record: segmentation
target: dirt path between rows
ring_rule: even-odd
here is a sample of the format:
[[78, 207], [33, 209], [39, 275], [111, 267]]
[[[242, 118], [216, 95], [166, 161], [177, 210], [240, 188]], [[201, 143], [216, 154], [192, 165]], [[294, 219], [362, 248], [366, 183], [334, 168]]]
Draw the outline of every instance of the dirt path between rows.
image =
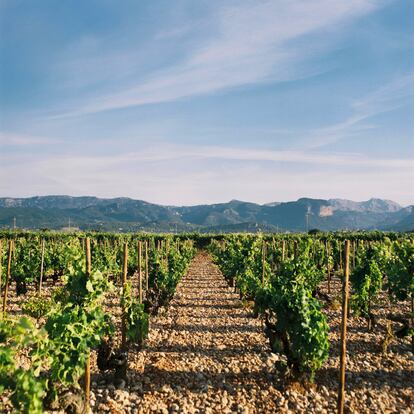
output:
[[[280, 356], [272, 354], [264, 334], [261, 320], [252, 318], [251, 311], [243, 307], [238, 295], [228, 285], [223, 276], [208, 254], [202, 251], [193, 260], [186, 275], [179, 284], [175, 296], [167, 310], [152, 318], [149, 337], [145, 349], [138, 352], [130, 351], [128, 372], [129, 380], [126, 388], [117, 389], [105, 380], [97, 379], [92, 388], [93, 412], [118, 414], [171, 413], [242, 413], [246, 414], [259, 413], [314, 413], [325, 414], [336, 412], [338, 373], [338, 343], [340, 310], [327, 312], [331, 330], [330, 335], [331, 347], [329, 359], [317, 375], [315, 387], [306, 390], [295, 387], [283, 389], [281, 375], [274, 365]], [[354, 413], [413, 413], [413, 387], [414, 357], [408, 350], [410, 345], [408, 341], [396, 343], [392, 347], [394, 351], [385, 357], [378, 353], [379, 338], [376, 333], [369, 334], [363, 332], [361, 321], [354, 318], [349, 321], [350, 332], [348, 336], [349, 344], [347, 368], [347, 411]], [[372, 341], [363, 344], [362, 349], [357, 348], [362, 339]]]
[[135, 378], [138, 382], [137, 391], [144, 391], [137, 412], [228, 412], [272, 412], [274, 405], [273, 400], [276, 396], [268, 393], [279, 393], [272, 387], [272, 379], [267, 366], [270, 353], [260, 320], [249, 317], [249, 312], [242, 308], [238, 295], [228, 285], [223, 276], [206, 253], [199, 253], [189, 267], [187, 275], [179, 284], [175, 297], [169, 307], [166, 315], [153, 318], [147, 347], [130, 366], [138, 371], [143, 368], [143, 373]]

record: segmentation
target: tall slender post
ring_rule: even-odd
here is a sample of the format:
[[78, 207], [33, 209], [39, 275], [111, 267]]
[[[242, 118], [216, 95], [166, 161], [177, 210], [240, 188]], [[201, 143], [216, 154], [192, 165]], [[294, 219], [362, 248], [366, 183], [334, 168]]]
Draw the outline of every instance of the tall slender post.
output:
[[[127, 281], [128, 259], [128, 246], [127, 242], [124, 243], [123, 256], [123, 261], [122, 282], [122, 290], [124, 290]], [[121, 345], [122, 349], [124, 349], [126, 344], [126, 317], [124, 309], [122, 309], [122, 330], [121, 335], [122, 333], [121, 341], [122, 341]]]
[[[412, 292], [411, 295], [411, 326], [414, 327], [414, 296]], [[412, 347], [412, 352], [414, 355], [414, 334], [411, 335]]]
[[7, 270], [6, 279], [3, 297], [3, 307], [2, 309], [4, 318], [6, 316], [7, 298], [11, 274], [11, 265], [12, 259], [13, 245], [13, 241], [9, 240], [8, 258], [7, 265]]
[[2, 278], [3, 266], [2, 262], [3, 254], [3, 241], [4, 240], [0, 239], [0, 296], [1, 298], [2, 288]]
[[356, 250], [355, 245], [356, 247], [356, 241], [354, 240], [352, 240], [350, 249], [352, 250], [351, 256], [352, 258], [352, 265], [349, 265], [352, 267], [352, 271], [355, 267], [355, 254]]
[[85, 245], [86, 261], [86, 274], [88, 278], [90, 277], [91, 273], [91, 246], [90, 239], [88, 236], [85, 241]]
[[45, 246], [45, 240], [46, 239], [42, 238], [41, 245], [41, 263], [40, 272], [39, 289], [38, 287], [39, 293], [40, 293], [42, 289], [43, 278], [44, 270], [44, 264]]
[[148, 259], [148, 255], [149, 245], [148, 240], [146, 240], [145, 245], [145, 269], [146, 287], [146, 291], [148, 291], [149, 287], [149, 268], [148, 263], [149, 263]]
[[328, 294], [332, 293], [331, 292], [331, 278], [330, 259], [329, 241], [327, 239], [326, 242], [326, 261], [327, 267], [328, 285]]
[[265, 279], [265, 273], [266, 255], [266, 243], [267, 242], [263, 241], [262, 248], [262, 284], [264, 287]]
[[282, 241], [282, 262], [284, 262], [285, 258], [285, 254], [286, 244], [284, 238]]
[[142, 288], [142, 243], [140, 240], [138, 243], [138, 275], [139, 281], [138, 285], [139, 297], [139, 301], [141, 304], [143, 299]]
[[[85, 390], [84, 388], [85, 394], [85, 412], [90, 412], [90, 390], [91, 378], [90, 355], [90, 351], [88, 351], [85, 368]], [[87, 237], [84, 244], [85, 248], [86, 262], [86, 277], [89, 278], [91, 274], [91, 248], [90, 239], [91, 238]]]
[[[414, 328], [414, 294], [412, 290], [411, 292], [411, 326], [413, 330]], [[413, 333], [411, 337], [412, 343], [412, 353], [414, 353], [414, 335]], [[412, 244], [414, 245], [414, 240], [411, 240]], [[411, 276], [414, 277], [414, 275]]]
[[345, 245], [345, 263], [343, 285], [342, 312], [341, 338], [340, 361], [340, 374], [339, 381], [338, 404], [338, 414], [344, 414], [345, 396], [345, 379], [346, 357], [346, 344], [347, 322], [348, 308], [349, 274], [349, 260], [350, 244], [349, 240], [346, 240]]
[[169, 264], [168, 260], [169, 250], [169, 239], [166, 239], [165, 244], [165, 261], [167, 269], [168, 269]]

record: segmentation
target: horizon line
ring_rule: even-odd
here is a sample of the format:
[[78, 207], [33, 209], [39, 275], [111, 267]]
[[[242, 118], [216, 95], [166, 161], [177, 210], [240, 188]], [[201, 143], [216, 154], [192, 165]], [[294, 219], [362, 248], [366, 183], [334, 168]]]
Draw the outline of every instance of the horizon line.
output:
[[[143, 202], [149, 204], [166, 207], [191, 207], [209, 205], [228, 204], [235, 201], [245, 203], [255, 204], [261, 206], [265, 206], [269, 204], [277, 203], [282, 204], [294, 202], [304, 199], [324, 201], [330, 201], [337, 200], [348, 201], [356, 203], [362, 203], [374, 200], [378, 200], [390, 202], [396, 204], [402, 208], [407, 208], [414, 204], [410, 204], [404, 205], [389, 198], [374, 197], [372, 196], [367, 199], [361, 200], [357, 200], [340, 197], [318, 198], [306, 196], [299, 197], [295, 200], [273, 201], [262, 203], [251, 201], [242, 200], [235, 198], [225, 201], [205, 203], [205, 202], [190, 204], [165, 204], [148, 201], [140, 198], [136, 198], [125, 196], [119, 196], [103, 197], [92, 195], [80, 195], [58, 194], [48, 194], [46, 195], [16, 196], [0, 196], [0, 199], [27, 199], [47, 197], [58, 197], [81, 198], [94, 198], [100, 200], [109, 200], [124, 199]], [[7, 208], [6, 206], [1, 208]]]

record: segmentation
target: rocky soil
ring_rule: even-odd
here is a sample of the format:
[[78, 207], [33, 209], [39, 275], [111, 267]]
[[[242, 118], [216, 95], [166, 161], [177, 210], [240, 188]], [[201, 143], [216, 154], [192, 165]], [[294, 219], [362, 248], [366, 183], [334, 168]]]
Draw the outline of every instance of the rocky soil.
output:
[[[92, 401], [93, 412], [129, 413], [330, 413], [336, 410], [337, 385], [339, 358], [339, 336], [340, 310], [326, 310], [331, 330], [330, 336], [331, 348], [329, 360], [318, 374], [314, 386], [304, 388], [297, 384], [287, 385], [274, 365], [280, 357], [271, 353], [260, 320], [252, 318], [250, 309], [244, 306], [207, 254], [201, 252], [193, 261], [185, 278], [180, 282], [174, 299], [168, 308], [152, 319], [149, 339], [144, 351], [130, 351], [129, 382], [117, 389], [112, 383], [111, 377], [96, 373], [93, 378]], [[381, 355], [381, 344], [384, 328], [380, 323], [373, 333], [366, 332], [363, 319], [351, 318], [348, 325], [348, 346], [346, 411], [354, 413], [414, 413], [414, 358], [411, 352], [409, 339], [394, 341], [387, 356]]]
[[[271, 353], [264, 334], [261, 320], [253, 318], [250, 308], [244, 305], [206, 253], [200, 253], [195, 257], [186, 275], [179, 284], [175, 297], [167, 309], [161, 310], [158, 316], [151, 318], [150, 336], [145, 347], [142, 351], [131, 349], [129, 356], [128, 383], [116, 387], [111, 375], [98, 372], [94, 355], [92, 359], [92, 381], [91, 408], [94, 413], [247, 413], [335, 413], [338, 383], [340, 307], [325, 309], [330, 327], [330, 357], [316, 376], [315, 385], [305, 388], [297, 384], [286, 385], [275, 364], [281, 357]], [[391, 342], [387, 356], [381, 354], [381, 345], [385, 332], [385, 315], [389, 312], [408, 315], [409, 304], [395, 305], [383, 302], [373, 310], [379, 322], [373, 332], [367, 332], [365, 319], [352, 317], [348, 320], [346, 410], [351, 413], [414, 413], [414, 358], [409, 337]], [[8, 311], [15, 316], [22, 315], [21, 304], [34, 293], [32, 288], [25, 296], [15, 297], [14, 288], [10, 290]], [[106, 300], [107, 311], [112, 312], [119, 326], [120, 318], [119, 299], [115, 292]], [[338, 278], [333, 278], [331, 297], [340, 297], [340, 283]], [[45, 294], [50, 294], [55, 287], [49, 281], [45, 285]], [[135, 274], [132, 282], [137, 286]], [[7, 407], [7, 398], [2, 396]], [[326, 285], [321, 288], [326, 292]]]

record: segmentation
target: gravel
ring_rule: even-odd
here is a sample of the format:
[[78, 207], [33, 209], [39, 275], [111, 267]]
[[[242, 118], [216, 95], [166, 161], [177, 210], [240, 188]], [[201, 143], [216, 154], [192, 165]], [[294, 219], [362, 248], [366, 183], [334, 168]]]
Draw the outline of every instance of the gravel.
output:
[[[331, 413], [336, 411], [338, 378], [340, 309], [326, 311], [331, 329], [330, 335], [331, 347], [329, 359], [317, 375], [314, 386], [303, 387], [299, 384], [291, 384], [287, 387], [274, 365], [284, 357], [271, 352], [263, 332], [262, 320], [253, 318], [251, 310], [243, 305], [234, 289], [230, 288], [218, 268], [213, 264], [209, 255], [203, 252], [196, 256], [178, 287], [175, 297], [167, 310], [152, 318], [149, 338], [143, 351], [130, 353], [129, 380], [121, 413], [272, 413]], [[350, 413], [414, 413], [414, 361], [409, 338], [392, 343], [388, 356], [381, 355], [381, 342], [384, 328], [380, 324], [373, 333], [366, 332], [365, 321], [358, 318], [350, 318], [348, 324], [348, 342], [346, 410]], [[98, 412], [111, 412], [110, 403], [116, 396], [112, 390], [107, 397], [98, 394]], [[340, 292], [340, 284], [333, 279], [333, 294]], [[378, 313], [389, 312], [385, 308], [379, 307]]]
[[[340, 309], [325, 309], [330, 327], [330, 357], [316, 376], [315, 385], [305, 387], [294, 383], [287, 387], [275, 366], [284, 356], [272, 354], [264, 335], [262, 320], [253, 318], [248, 304], [243, 304], [206, 253], [201, 252], [194, 258], [185, 277], [181, 280], [174, 298], [167, 309], [161, 310], [158, 316], [151, 318], [150, 334], [144, 350], [139, 351], [132, 349], [129, 354], [128, 383], [121, 389], [115, 385], [111, 375], [98, 372], [94, 353], [92, 357], [92, 378], [91, 411], [95, 413], [163, 413], [167, 414], [226, 413], [329, 413], [336, 412], [339, 361]], [[346, 411], [354, 413], [414, 413], [414, 358], [409, 337], [396, 340], [390, 345], [388, 355], [381, 354], [381, 343], [385, 333], [385, 315], [391, 311], [408, 314], [408, 304], [392, 305], [384, 303], [373, 309], [379, 323], [373, 332], [367, 332], [365, 319], [349, 317], [347, 341]], [[33, 292], [17, 299], [11, 290], [9, 312], [15, 315], [21, 314], [21, 305]], [[108, 309], [120, 323], [119, 299], [113, 293], [107, 302]], [[339, 277], [332, 280], [332, 296], [340, 294]]]

